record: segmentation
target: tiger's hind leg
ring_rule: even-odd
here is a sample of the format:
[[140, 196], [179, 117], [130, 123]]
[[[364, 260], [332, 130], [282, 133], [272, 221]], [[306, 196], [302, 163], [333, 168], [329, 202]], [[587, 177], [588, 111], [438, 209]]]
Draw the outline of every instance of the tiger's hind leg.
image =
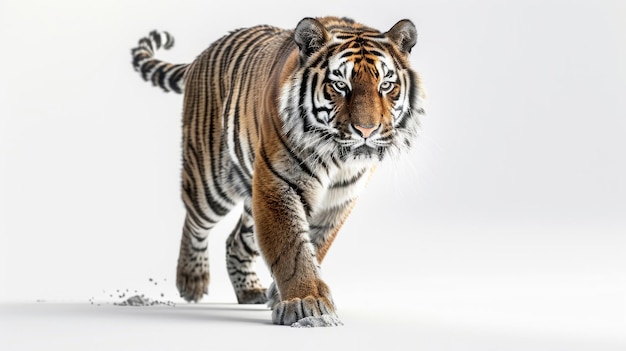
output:
[[181, 240], [177, 269], [176, 285], [181, 297], [190, 302], [197, 302], [202, 298], [204, 294], [208, 294], [208, 288], [210, 277], [209, 271], [208, 244], [209, 227], [195, 219], [188, 213], [186, 217]]
[[[183, 197], [187, 210], [180, 247], [177, 270], [176, 284], [181, 296], [188, 301], [198, 302], [208, 292], [209, 278], [208, 236], [212, 229], [223, 217], [227, 215], [234, 205], [235, 201], [221, 202], [218, 206], [216, 201], [210, 203], [197, 201], [197, 199], [205, 199], [214, 198], [210, 194], [206, 197], [194, 197], [195, 188], [185, 181], [189, 178], [185, 176], [183, 186], [184, 190]], [[207, 211], [208, 207], [212, 210]]]
[[244, 211], [239, 221], [233, 231], [228, 238], [226, 244], [226, 260], [228, 273], [239, 304], [262, 304], [267, 302], [266, 290], [262, 285], [254, 269], [256, 259], [260, 255], [254, 235], [254, 223], [250, 206], [249, 201], [246, 201], [244, 205]]

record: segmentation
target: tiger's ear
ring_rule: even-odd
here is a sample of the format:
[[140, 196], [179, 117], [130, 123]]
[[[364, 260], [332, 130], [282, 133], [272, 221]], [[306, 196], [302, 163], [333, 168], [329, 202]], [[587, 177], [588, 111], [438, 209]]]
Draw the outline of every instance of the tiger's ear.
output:
[[300, 53], [303, 58], [307, 58], [320, 49], [329, 41], [329, 34], [323, 25], [315, 19], [311, 18], [303, 18], [298, 24], [295, 30], [294, 39], [300, 49]]
[[411, 21], [407, 19], [403, 19], [398, 22], [387, 32], [385, 34], [402, 52], [409, 53], [417, 41], [417, 31], [415, 25]]

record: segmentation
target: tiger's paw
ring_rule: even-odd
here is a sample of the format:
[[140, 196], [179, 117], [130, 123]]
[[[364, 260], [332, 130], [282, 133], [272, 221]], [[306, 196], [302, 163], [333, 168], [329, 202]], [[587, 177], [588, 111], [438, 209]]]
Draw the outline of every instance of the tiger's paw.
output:
[[334, 306], [330, 299], [323, 297], [317, 298], [309, 296], [304, 298], [297, 298], [277, 303], [273, 309], [272, 318], [273, 323], [283, 325], [290, 325], [294, 327], [322, 327], [343, 325], [336, 315]]
[[266, 289], [262, 288], [243, 290], [237, 293], [237, 299], [239, 304], [263, 304], [268, 302], [267, 294]]
[[209, 276], [209, 272], [195, 272], [190, 274], [179, 271], [177, 274], [177, 279], [176, 284], [181, 297], [190, 302], [197, 302], [202, 299], [203, 295], [208, 294]]

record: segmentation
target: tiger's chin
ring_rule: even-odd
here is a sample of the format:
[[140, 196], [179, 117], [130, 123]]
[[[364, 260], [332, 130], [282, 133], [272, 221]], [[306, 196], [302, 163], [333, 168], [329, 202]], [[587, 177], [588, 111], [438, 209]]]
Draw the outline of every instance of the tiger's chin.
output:
[[364, 144], [357, 147], [349, 148], [343, 147], [339, 149], [339, 159], [344, 162], [349, 163], [354, 162], [373, 163], [377, 163], [383, 161], [387, 153], [386, 148], [380, 147], [372, 147]]

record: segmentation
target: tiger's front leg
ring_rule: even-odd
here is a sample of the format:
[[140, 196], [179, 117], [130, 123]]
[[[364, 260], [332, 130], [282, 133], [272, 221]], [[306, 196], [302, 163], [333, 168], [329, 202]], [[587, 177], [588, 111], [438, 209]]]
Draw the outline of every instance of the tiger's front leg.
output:
[[272, 293], [280, 297], [280, 301], [273, 306], [272, 320], [275, 324], [290, 325], [297, 323], [308, 326], [329, 326], [342, 324], [337, 318], [330, 290], [320, 276], [319, 266], [315, 248], [311, 241], [309, 224], [307, 220], [307, 205], [302, 188], [280, 177], [265, 159], [265, 164], [255, 166], [253, 185], [253, 210], [259, 247], [273, 275], [276, 291]]

